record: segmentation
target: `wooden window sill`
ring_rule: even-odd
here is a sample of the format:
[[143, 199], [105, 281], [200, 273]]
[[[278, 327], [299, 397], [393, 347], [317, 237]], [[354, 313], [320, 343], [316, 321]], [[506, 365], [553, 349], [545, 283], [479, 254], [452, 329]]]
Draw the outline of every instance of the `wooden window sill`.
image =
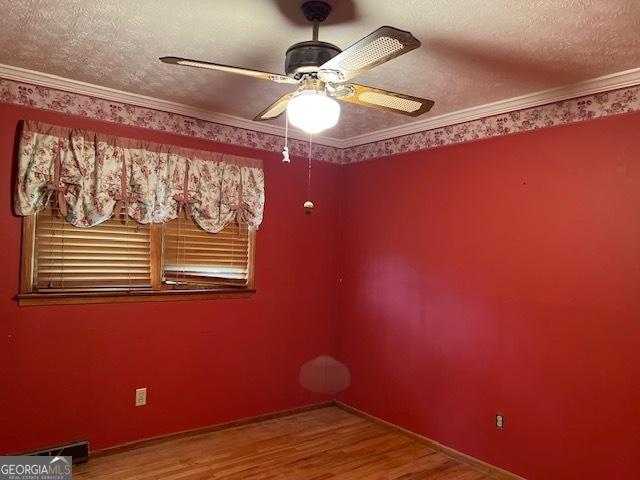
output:
[[168, 301], [203, 300], [240, 298], [247, 298], [252, 296], [257, 290], [241, 288], [231, 289], [175, 290], [163, 290], [159, 291], [145, 290], [126, 292], [72, 292], [50, 293], [35, 293], [19, 294], [17, 298], [19, 306], [52, 305], [75, 304], [122, 303]]

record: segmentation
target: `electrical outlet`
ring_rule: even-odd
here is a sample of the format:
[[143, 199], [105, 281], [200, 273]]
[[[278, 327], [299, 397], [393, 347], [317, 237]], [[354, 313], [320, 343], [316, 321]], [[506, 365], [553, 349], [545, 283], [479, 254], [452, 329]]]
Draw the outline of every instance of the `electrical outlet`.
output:
[[503, 414], [499, 413], [497, 413], [496, 416], [496, 427], [500, 429], [503, 429], [504, 427], [504, 418]]
[[135, 406], [142, 406], [146, 405], [147, 401], [147, 389], [146, 387], [144, 388], [140, 388], [136, 389], [135, 396]]

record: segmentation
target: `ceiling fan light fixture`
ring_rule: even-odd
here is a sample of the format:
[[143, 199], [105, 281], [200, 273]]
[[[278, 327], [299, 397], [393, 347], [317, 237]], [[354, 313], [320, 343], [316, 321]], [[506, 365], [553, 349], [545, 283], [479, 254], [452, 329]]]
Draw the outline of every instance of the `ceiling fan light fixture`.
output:
[[340, 105], [332, 98], [327, 96], [325, 92], [311, 89], [309, 90], [303, 90], [296, 94], [289, 102], [287, 106], [287, 116], [290, 123], [308, 133], [315, 134], [332, 127], [336, 125], [339, 119], [340, 113]]

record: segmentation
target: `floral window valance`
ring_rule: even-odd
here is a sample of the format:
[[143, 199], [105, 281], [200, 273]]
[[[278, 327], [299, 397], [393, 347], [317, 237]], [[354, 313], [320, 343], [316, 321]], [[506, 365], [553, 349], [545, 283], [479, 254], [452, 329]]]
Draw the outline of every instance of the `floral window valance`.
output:
[[20, 215], [32, 215], [43, 209], [52, 198], [56, 198], [61, 214], [72, 224], [79, 227], [90, 227], [106, 220], [116, 213], [123, 211], [140, 223], [164, 223], [177, 217], [183, 208], [207, 232], [217, 233], [233, 222], [245, 224], [256, 230], [262, 221], [264, 202], [264, 176], [261, 160], [153, 143], [49, 125], [25, 120], [20, 140], [18, 177], [15, 194], [15, 212]]

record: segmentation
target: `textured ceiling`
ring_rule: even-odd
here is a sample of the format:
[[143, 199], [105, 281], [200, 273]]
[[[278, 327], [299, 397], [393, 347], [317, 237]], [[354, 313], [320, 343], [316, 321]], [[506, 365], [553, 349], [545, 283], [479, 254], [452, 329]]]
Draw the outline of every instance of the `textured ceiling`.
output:
[[[164, 0], [0, 0], [0, 63], [7, 64], [250, 119], [292, 87], [233, 75], [162, 64], [157, 58], [164, 55], [174, 55], [275, 72], [283, 72], [284, 51], [293, 43], [310, 39], [310, 29], [290, 20], [280, 9], [300, 3], [293, 0], [192, 0], [179, 2]], [[433, 99], [437, 103], [429, 115], [434, 116], [621, 71], [640, 66], [640, 1], [636, 0], [352, 0], [347, 11], [335, 0], [337, 19], [352, 19], [328, 24], [320, 29], [320, 38], [344, 48], [383, 24], [411, 31], [423, 43], [422, 47], [358, 77], [361, 83]], [[325, 134], [340, 139], [410, 122], [409, 118], [344, 104], [341, 122]]]

